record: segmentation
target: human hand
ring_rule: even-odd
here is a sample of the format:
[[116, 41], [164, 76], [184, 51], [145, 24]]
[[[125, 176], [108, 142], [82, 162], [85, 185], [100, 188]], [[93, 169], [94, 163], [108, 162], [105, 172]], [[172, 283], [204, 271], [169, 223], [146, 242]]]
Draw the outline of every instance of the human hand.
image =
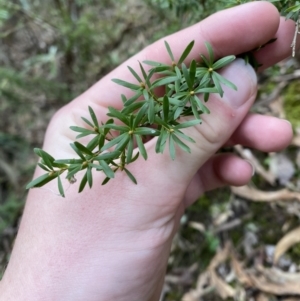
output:
[[[163, 280], [172, 239], [185, 208], [193, 203], [203, 192], [225, 185], [243, 185], [252, 177], [252, 168], [246, 161], [229, 154], [215, 155], [219, 148], [226, 144], [240, 144], [266, 151], [275, 151], [288, 146], [292, 136], [291, 126], [287, 122], [271, 117], [247, 114], [256, 96], [256, 77], [254, 71], [240, 59], [223, 71], [223, 75], [238, 87], [238, 92], [225, 88], [224, 97], [212, 96], [207, 104], [212, 114], [203, 116], [203, 125], [188, 129], [188, 134], [197, 142], [191, 146], [191, 155], [178, 150], [175, 162], [171, 160], [168, 153], [156, 155], [154, 139], [146, 143], [148, 161], [138, 159], [128, 167], [135, 176], [139, 185], [133, 185], [124, 173], [117, 173], [116, 178], [102, 187], [103, 174], [94, 173], [94, 187], [79, 194], [77, 183], [68, 188], [65, 200], [46, 190], [36, 189], [30, 191], [19, 232], [9, 265], [0, 286], [0, 300], [138, 300], [158, 300]], [[217, 57], [246, 52], [265, 43], [275, 36], [279, 39], [257, 53], [257, 59], [267, 68], [290, 54], [290, 41], [294, 31], [294, 22], [280, 19], [277, 10], [268, 2], [254, 2], [215, 14], [202, 22], [157, 42], [148, 47], [113, 71], [82, 95], [63, 108], [53, 118], [46, 133], [44, 149], [56, 158], [72, 157], [73, 153], [68, 144], [75, 139], [69, 125], [84, 126], [79, 116], [87, 116], [89, 104], [94, 110], [101, 122], [106, 120], [107, 106], [121, 108], [120, 94], [131, 95], [128, 91], [110, 81], [114, 78], [130, 80], [131, 76], [126, 66], [137, 67], [139, 62], [147, 59], [169, 62], [162, 40], [167, 40], [177, 58], [190, 40], [195, 40], [195, 45], [188, 59], [196, 58], [205, 51], [204, 41], [210, 42]], [[56, 185], [48, 184], [49, 189], [56, 189]], [[35, 176], [41, 175], [38, 169]]]

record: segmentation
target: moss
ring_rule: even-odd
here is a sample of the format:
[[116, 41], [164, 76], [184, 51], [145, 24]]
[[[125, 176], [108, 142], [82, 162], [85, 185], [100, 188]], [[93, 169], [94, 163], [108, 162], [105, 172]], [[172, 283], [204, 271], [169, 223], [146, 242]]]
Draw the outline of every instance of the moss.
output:
[[287, 88], [284, 95], [284, 105], [283, 103], [284, 110], [286, 117], [292, 124], [294, 129], [300, 127], [300, 87], [299, 83], [295, 81], [290, 84]]

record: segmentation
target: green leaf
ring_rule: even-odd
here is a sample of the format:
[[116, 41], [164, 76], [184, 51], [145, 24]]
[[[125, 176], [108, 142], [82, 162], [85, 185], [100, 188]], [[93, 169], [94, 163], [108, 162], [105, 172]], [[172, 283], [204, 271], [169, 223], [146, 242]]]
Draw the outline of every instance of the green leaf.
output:
[[99, 162], [103, 169], [103, 171], [108, 178], [114, 178], [115, 175], [114, 172], [106, 162], [107, 161], [101, 160]]
[[89, 120], [84, 117], [81, 117], [82, 120], [86, 123], [93, 128], [94, 126]]
[[225, 85], [237, 91], [237, 86], [222, 76], [216, 72], [215, 75], [216, 77], [219, 81], [220, 82]]
[[72, 178], [73, 176], [81, 170], [83, 169], [82, 164], [75, 164], [71, 166], [69, 166], [68, 173], [66, 177], [68, 179]]
[[125, 108], [126, 107], [130, 105], [136, 101], [143, 93], [143, 89], [139, 89], [141, 90], [136, 91], [135, 95], [134, 95], [124, 103]]
[[163, 99], [163, 117], [165, 122], [168, 122], [169, 114], [169, 99], [167, 95], [165, 95]]
[[136, 140], [137, 144], [137, 145], [142, 156], [146, 161], [148, 157], [144, 144], [140, 135], [135, 135]]
[[137, 184], [137, 182], [135, 178], [132, 174], [128, 169], [124, 168], [124, 172], [125, 171], [127, 175], [134, 184]]
[[123, 151], [126, 147], [129, 142], [130, 138], [130, 136], [127, 132], [126, 134], [119, 142], [116, 146], [115, 150]]
[[126, 136], [128, 136], [128, 133], [124, 133], [120, 135], [113, 139], [107, 143], [101, 148], [101, 152], [106, 150], [117, 144]]
[[82, 192], [86, 185], [87, 181], [87, 172], [86, 172], [83, 177], [80, 184], [79, 189], [79, 193]]
[[111, 129], [118, 131], [123, 132], [127, 132], [131, 129], [127, 126], [123, 126], [114, 124], [108, 124], [103, 127]]
[[58, 188], [59, 192], [62, 197], [65, 197], [63, 186], [59, 175], [58, 177]]
[[151, 66], [155, 67], [159, 67], [162, 66], [170, 68], [169, 67], [168, 65], [165, 65], [159, 62], [148, 60], [144, 60], [143, 63], [144, 63]]
[[150, 80], [153, 74], [154, 73], [150, 71], [148, 74], [147, 76], [147, 74], [141, 63], [139, 62], [140, 69], [142, 73], [144, 79], [148, 87], [152, 86], [151, 85]]
[[153, 124], [155, 117], [155, 108], [154, 99], [151, 97], [148, 102], [149, 103], [148, 112], [148, 120], [150, 124]]
[[179, 60], [178, 61], [178, 65], [181, 65], [183, 62], [187, 57], [192, 49], [194, 45], [194, 41], [190, 42], [183, 52]]
[[189, 147], [184, 143], [175, 135], [173, 133], [172, 137], [173, 137], [175, 143], [184, 151], [188, 153], [191, 153], [191, 151]]
[[134, 130], [134, 134], [141, 135], [148, 135], [155, 136], [159, 134], [159, 131], [155, 129], [146, 127], [139, 127]]
[[176, 152], [175, 146], [173, 138], [173, 137], [172, 133], [170, 136], [169, 134], [169, 150], [170, 156], [172, 160], [175, 160]]
[[112, 178], [106, 177], [103, 181], [101, 185], [104, 185], [108, 183], [111, 179]]
[[167, 85], [167, 84], [175, 82], [177, 80], [177, 76], [169, 76], [171, 77], [166, 77], [157, 79], [157, 80], [152, 83], [151, 90], [157, 87]]
[[176, 75], [178, 80], [182, 80], [181, 79], [182, 75], [181, 77], [181, 72], [179, 68], [177, 67], [179, 66], [175, 66], [174, 71], [175, 69]]
[[107, 114], [108, 116], [116, 118], [123, 122], [125, 124], [129, 126], [129, 122], [128, 118], [124, 114], [112, 107], [108, 107], [109, 113]]
[[222, 68], [227, 65], [234, 61], [237, 58], [233, 55], [231, 55], [220, 59], [213, 64], [212, 68], [215, 70]]
[[198, 119], [194, 119], [196, 120], [192, 120], [185, 122], [179, 124], [174, 127], [174, 130], [186, 128], [191, 127], [196, 125], [201, 124], [202, 121]]
[[86, 159], [82, 153], [76, 146], [74, 143], [71, 143], [70, 145], [80, 158], [85, 161]]
[[75, 137], [78, 139], [79, 138], [84, 137], [88, 135], [93, 135], [97, 134], [97, 132], [90, 130], [80, 127], [74, 126], [70, 126], [70, 129], [76, 132], [80, 132], [81, 134]]
[[137, 91], [141, 89], [140, 85], [133, 84], [125, 81], [124, 80], [116, 79], [112, 79], [112, 81], [124, 87], [128, 88], [132, 90]]
[[194, 60], [193, 59], [190, 65], [189, 71], [189, 75], [192, 87], [194, 85], [196, 74], [196, 61]]
[[48, 172], [52, 172], [51, 171], [47, 166], [40, 163], [37, 163], [39, 167]]
[[195, 143], [196, 141], [179, 130], [176, 130], [176, 135], [192, 143]]
[[35, 179], [29, 183], [27, 184], [26, 189], [29, 189], [35, 187], [42, 187], [42, 186], [56, 178], [59, 174], [58, 172], [53, 172], [51, 173], [47, 173]]
[[156, 153], [163, 153], [166, 143], [166, 141], [168, 137], [168, 133], [163, 127], [160, 134], [160, 135], [157, 140], [156, 145], [156, 150], [155, 148]]
[[132, 104], [127, 106], [122, 109], [121, 113], [125, 115], [129, 115], [136, 112], [139, 109], [147, 102], [144, 101], [141, 101], [133, 103]]
[[61, 164], [81, 164], [86, 160], [78, 159], [58, 159], [60, 160], [55, 160], [54, 163]]
[[196, 119], [201, 120], [198, 110], [198, 108], [197, 104], [193, 98], [190, 99], [190, 103], [191, 105], [193, 114]]
[[187, 69], [187, 68], [183, 62], [182, 67], [182, 71], [187, 84], [190, 91], [193, 89], [193, 85], [192, 82], [190, 78], [190, 74], [188, 70]]
[[127, 146], [126, 160], [126, 164], [129, 164], [132, 160], [133, 151], [134, 145], [133, 140], [133, 136], [131, 135], [130, 139]]
[[113, 160], [118, 159], [121, 154], [121, 151], [117, 150], [118, 151], [105, 152], [95, 157], [94, 160], [98, 161], [103, 160]]
[[223, 97], [224, 92], [219, 81], [219, 79], [217, 75], [219, 73], [215, 72], [211, 72], [213, 73], [211, 74], [215, 87], [217, 90], [220, 96]]
[[86, 171], [87, 177], [87, 181], [89, 185], [90, 188], [92, 188], [93, 182], [92, 172], [92, 168], [89, 166], [87, 169], [87, 173]]
[[97, 129], [99, 126], [98, 121], [95, 113], [91, 107], [90, 106], [88, 107], [90, 115], [94, 123], [94, 125]]
[[136, 72], [129, 66], [126, 67], [130, 70], [130, 71], [132, 74], [136, 79], [139, 83], [144, 82], [142, 80]]
[[86, 147], [90, 150], [93, 151], [99, 144], [100, 137], [103, 135], [98, 135], [96, 136], [91, 140], [89, 142]]
[[40, 157], [41, 157], [44, 163], [49, 169], [53, 170], [53, 163], [55, 159], [49, 154], [43, 150], [39, 148], [34, 148], [34, 152]]
[[201, 101], [195, 94], [193, 98], [194, 100], [197, 104], [200, 110], [204, 113], [209, 114], [210, 112], [209, 110]]
[[139, 127], [139, 125], [141, 121], [144, 117], [148, 108], [149, 104], [148, 103], [144, 103], [144, 104], [139, 111], [136, 116], [133, 123], [133, 128], [135, 129], [138, 125]]
[[209, 65], [212, 65], [214, 62], [214, 54], [211, 44], [207, 42], [205, 42], [205, 45], [207, 49], [209, 57]]
[[165, 46], [170, 57], [173, 63], [175, 60], [173, 54], [171, 50], [170, 46], [167, 41], [164, 41]]
[[76, 141], [75, 140], [74, 144], [78, 150], [85, 154], [92, 156], [94, 155], [92, 151], [90, 151], [90, 150], [80, 143]]

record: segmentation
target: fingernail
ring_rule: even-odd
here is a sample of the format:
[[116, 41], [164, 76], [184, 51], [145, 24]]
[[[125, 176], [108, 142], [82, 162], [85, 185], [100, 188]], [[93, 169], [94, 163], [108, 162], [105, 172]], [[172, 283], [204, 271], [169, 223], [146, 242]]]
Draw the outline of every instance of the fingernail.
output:
[[246, 64], [243, 59], [237, 59], [222, 71], [221, 75], [231, 82], [236, 85], [237, 91], [233, 89], [223, 85], [224, 94], [222, 99], [227, 103], [233, 108], [237, 109], [249, 100], [252, 96], [256, 95], [257, 87], [257, 78], [256, 74], [254, 70], [250, 64]]
[[287, 123], [291, 126], [292, 126], [292, 123], [288, 120], [284, 119], [280, 119], [283, 121]]
[[251, 166], [252, 170], [252, 176], [254, 176], [255, 172], [255, 168], [253, 163], [249, 160], [245, 159], [246, 162]]

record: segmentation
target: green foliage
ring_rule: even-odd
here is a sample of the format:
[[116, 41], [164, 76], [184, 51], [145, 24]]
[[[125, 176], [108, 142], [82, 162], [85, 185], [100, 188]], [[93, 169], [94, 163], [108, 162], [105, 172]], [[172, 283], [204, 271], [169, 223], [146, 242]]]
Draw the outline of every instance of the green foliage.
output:
[[[136, 71], [128, 67], [137, 83], [128, 82], [121, 79], [111, 79], [117, 84], [129, 89], [133, 92], [133, 96], [128, 99], [122, 94], [123, 109], [119, 111], [112, 107], [108, 108], [108, 121], [104, 124], [100, 124], [93, 109], [89, 106], [90, 120], [82, 118], [88, 127], [71, 126], [72, 130], [78, 133], [76, 139], [91, 135], [93, 137], [88, 144], [84, 145], [77, 141], [70, 145], [79, 157], [75, 159], [55, 160], [51, 155], [40, 149], [35, 149], [35, 153], [42, 159], [38, 165], [47, 172], [28, 184], [26, 188], [40, 187], [57, 178], [59, 192], [64, 197], [64, 192], [60, 177], [62, 173], [67, 172], [66, 178], [71, 182], [79, 171], [86, 170], [79, 186], [79, 193], [83, 190], [87, 183], [91, 189], [93, 183], [92, 174], [92, 169], [103, 172], [106, 176], [103, 185], [112, 179], [117, 171], [124, 171], [133, 182], [137, 183], [136, 179], [125, 166], [137, 160], [140, 154], [146, 160], [148, 155], [143, 142], [149, 136], [158, 137], [155, 148], [157, 153], [163, 153], [168, 146], [170, 157], [174, 160], [176, 156], [177, 147], [186, 152], [191, 153], [190, 147], [185, 143], [195, 143], [193, 139], [185, 134], [182, 130], [202, 123], [201, 114], [210, 112], [205, 105], [211, 93], [218, 93], [222, 98], [223, 94], [222, 84], [236, 89], [235, 85], [224, 78], [217, 71], [232, 62], [236, 58], [231, 55], [215, 61], [212, 46], [206, 42], [208, 57], [201, 54], [199, 64], [193, 59], [187, 67], [184, 62], [193, 48], [194, 40], [186, 46], [178, 61], [175, 61], [171, 48], [166, 41], [165, 45], [170, 58], [170, 65], [152, 61], [143, 62], [152, 67], [147, 73], [141, 63], [140, 70]], [[164, 87], [164, 95], [155, 93], [158, 87]], [[193, 117], [183, 122], [178, 121], [183, 117]], [[134, 145], [138, 145], [138, 152], [134, 150]]]

